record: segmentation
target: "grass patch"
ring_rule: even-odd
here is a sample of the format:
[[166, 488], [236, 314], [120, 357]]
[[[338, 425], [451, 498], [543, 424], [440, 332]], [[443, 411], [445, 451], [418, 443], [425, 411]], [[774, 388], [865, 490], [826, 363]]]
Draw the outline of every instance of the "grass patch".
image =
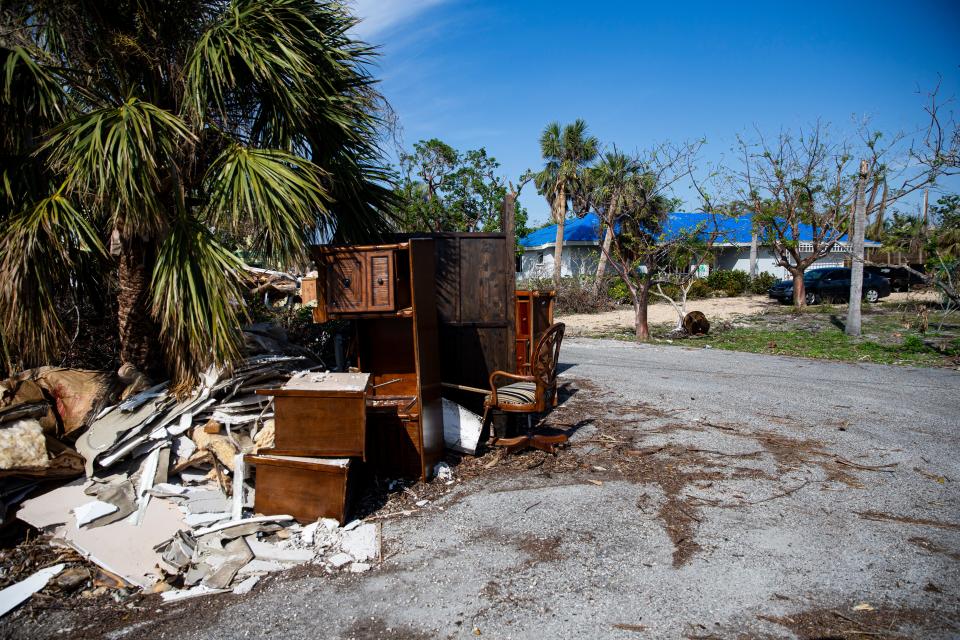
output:
[[[960, 367], [960, 325], [956, 324], [956, 317], [939, 332], [934, 329], [943, 318], [934, 313], [930, 314], [930, 330], [921, 334], [911, 322], [913, 314], [905, 313], [902, 308], [871, 308], [864, 314], [861, 338], [851, 338], [844, 333], [846, 306], [819, 305], [797, 312], [786, 309], [740, 319], [733, 323], [721, 322], [713, 325], [710, 335], [686, 338], [673, 335], [673, 324], [651, 326], [651, 332], [655, 343], [692, 347], [708, 347], [727, 350], [842, 361], [914, 366]], [[633, 330], [623, 329], [595, 334], [591, 337], [634, 341]]]
[[[953, 366], [952, 357], [956, 357], [960, 349], [955, 339], [945, 352], [924, 341], [923, 337], [916, 334], [907, 334], [897, 343], [885, 344], [863, 337], [858, 339], [847, 336], [841, 329], [830, 326], [813, 335], [809, 331], [789, 330], [774, 330], [751, 327], [734, 328], [697, 340], [696, 343], [720, 349], [833, 360], [921, 366]], [[690, 340], [684, 344], [693, 344]]]

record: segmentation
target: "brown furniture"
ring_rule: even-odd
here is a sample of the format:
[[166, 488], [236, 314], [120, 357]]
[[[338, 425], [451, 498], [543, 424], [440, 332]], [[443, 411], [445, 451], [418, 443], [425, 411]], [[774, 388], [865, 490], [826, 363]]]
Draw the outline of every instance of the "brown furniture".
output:
[[427, 478], [443, 454], [443, 435], [440, 368], [435, 289], [435, 247], [433, 238], [411, 238], [407, 241], [385, 245], [340, 247], [314, 246], [313, 255], [319, 269], [317, 306], [314, 310], [314, 320], [320, 322], [336, 319], [352, 319], [358, 368], [370, 376], [372, 385], [366, 396], [367, 461], [378, 474], [389, 477]]
[[486, 431], [494, 410], [510, 413], [527, 414], [528, 429], [526, 435], [510, 438], [494, 439], [493, 444], [506, 447], [509, 452], [531, 447], [553, 453], [557, 445], [567, 440], [567, 435], [544, 435], [534, 433], [531, 422], [532, 413], [541, 413], [555, 406], [557, 402], [556, 368], [565, 327], [564, 323], [557, 323], [550, 326], [538, 342], [531, 365], [531, 375], [520, 375], [502, 371], [491, 373], [489, 382], [491, 390], [484, 402], [483, 424]]
[[316, 301], [317, 299], [317, 276], [306, 276], [301, 279], [300, 296], [302, 305], [307, 305]]
[[515, 317], [516, 371], [521, 374], [529, 374], [534, 347], [545, 332], [553, 323], [555, 291], [551, 290], [516, 290], [515, 295]]
[[[513, 237], [500, 233], [446, 233], [431, 235], [435, 242], [436, 269], [435, 280], [440, 343], [442, 347], [440, 361], [443, 383], [485, 389], [491, 373], [498, 370], [515, 371], [514, 313], [515, 267], [513, 256]], [[478, 412], [482, 409], [479, 395], [450, 390], [448, 397]]]
[[257, 455], [246, 455], [244, 461], [256, 467], [255, 512], [270, 515], [290, 515], [302, 523], [314, 522], [319, 518], [332, 518], [343, 524], [349, 515], [350, 496], [354, 482], [353, 462], [348, 459], [330, 459], [295, 456], [281, 456], [268, 451]]
[[366, 458], [366, 396], [371, 393], [370, 375], [361, 373], [323, 373], [303, 372], [292, 377], [281, 389], [258, 389], [257, 394], [274, 396], [275, 409], [275, 433], [273, 454], [280, 455]]

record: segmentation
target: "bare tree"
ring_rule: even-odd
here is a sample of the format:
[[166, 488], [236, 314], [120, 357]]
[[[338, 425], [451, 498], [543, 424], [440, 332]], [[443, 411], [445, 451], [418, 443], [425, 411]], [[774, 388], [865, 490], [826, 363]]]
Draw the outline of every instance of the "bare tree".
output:
[[649, 339], [648, 307], [651, 288], [657, 281], [657, 277], [682, 245], [696, 238], [697, 233], [666, 234], [666, 228], [669, 212], [676, 202], [667, 195], [674, 184], [689, 173], [693, 161], [702, 146], [702, 142], [680, 145], [662, 144], [638, 156], [637, 160], [641, 167], [640, 176], [628, 191], [611, 223], [618, 231], [612, 236], [609, 248], [600, 246], [609, 263], [623, 280], [628, 290], [634, 310], [636, 339], [641, 342]]
[[[809, 266], [832, 252], [847, 230], [848, 222], [847, 210], [850, 155], [846, 145], [829, 143], [826, 125], [818, 121], [807, 133], [802, 131], [795, 137], [783, 131], [770, 143], [759, 133], [757, 142], [738, 141], [743, 167], [735, 177], [739, 184], [739, 198], [751, 205], [756, 222], [761, 224], [761, 238], [772, 250], [776, 263], [792, 274], [794, 285], [793, 292], [795, 306], [802, 307], [808, 302], [804, 287], [804, 273]], [[810, 232], [810, 240], [801, 242], [801, 233], [807, 227]]]
[[[677, 330], [682, 329], [689, 293], [693, 285], [699, 278], [701, 267], [712, 262], [714, 245], [725, 236], [720, 223], [724, 217], [730, 214], [729, 208], [719, 204], [712, 189], [719, 189], [718, 179], [722, 173], [717, 169], [712, 170], [703, 181], [697, 178], [692, 156], [688, 156], [686, 173], [699, 197], [699, 207], [704, 215], [704, 219], [689, 228], [677, 230], [663, 241], [668, 252], [665, 257], [667, 270], [659, 273], [654, 281], [653, 294], [669, 303], [678, 315]], [[673, 296], [664, 290], [663, 285], [673, 285], [677, 291]]]

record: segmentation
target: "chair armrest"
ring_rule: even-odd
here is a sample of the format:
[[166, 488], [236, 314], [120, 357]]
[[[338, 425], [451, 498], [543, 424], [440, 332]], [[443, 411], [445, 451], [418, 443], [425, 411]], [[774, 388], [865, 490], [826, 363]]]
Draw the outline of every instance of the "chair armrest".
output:
[[494, 405], [498, 404], [496, 379], [500, 378], [504, 378], [517, 381], [531, 382], [535, 382], [536, 379], [532, 376], [528, 375], [519, 375], [510, 373], [503, 371], [495, 371], [490, 374], [489, 380], [491, 388], [491, 403]]

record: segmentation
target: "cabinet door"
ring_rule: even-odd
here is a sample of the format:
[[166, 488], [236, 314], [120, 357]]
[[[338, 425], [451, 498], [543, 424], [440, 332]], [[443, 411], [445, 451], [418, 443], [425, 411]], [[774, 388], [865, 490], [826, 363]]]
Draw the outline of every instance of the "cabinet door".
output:
[[331, 261], [327, 271], [328, 296], [327, 307], [330, 312], [352, 312], [364, 310], [363, 286], [364, 282], [364, 262], [362, 256], [355, 254], [339, 254], [331, 257]]
[[395, 308], [394, 285], [394, 252], [389, 251], [385, 252], [372, 252], [367, 255], [367, 270], [369, 282], [369, 295], [367, 309], [371, 311], [391, 311]]

